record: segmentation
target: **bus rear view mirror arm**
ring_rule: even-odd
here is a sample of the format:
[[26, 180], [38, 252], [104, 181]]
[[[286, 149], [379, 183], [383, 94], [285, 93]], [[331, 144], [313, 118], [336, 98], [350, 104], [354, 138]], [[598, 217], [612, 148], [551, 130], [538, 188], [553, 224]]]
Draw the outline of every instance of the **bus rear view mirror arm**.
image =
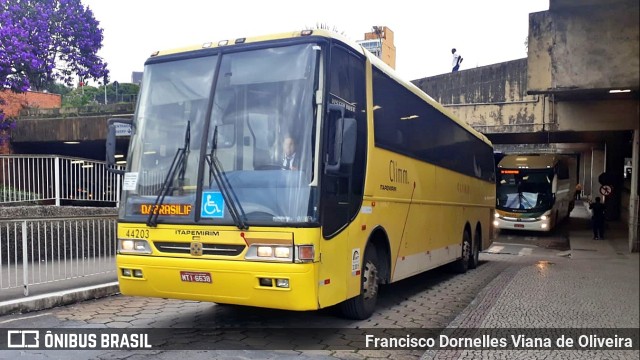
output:
[[125, 174], [125, 170], [121, 170], [116, 168], [116, 163], [115, 159], [117, 135], [116, 130], [117, 124], [123, 124], [127, 125], [132, 126], [133, 122], [132, 119], [110, 118], [107, 123], [108, 129], [106, 143], [106, 162], [107, 166], [106, 168], [109, 172], [121, 175]]
[[355, 155], [356, 135], [356, 121], [352, 118], [344, 118], [345, 107], [341, 105], [331, 104], [328, 107], [328, 114], [327, 118], [329, 131], [325, 168], [325, 173], [339, 173], [343, 164], [347, 165], [353, 163]]

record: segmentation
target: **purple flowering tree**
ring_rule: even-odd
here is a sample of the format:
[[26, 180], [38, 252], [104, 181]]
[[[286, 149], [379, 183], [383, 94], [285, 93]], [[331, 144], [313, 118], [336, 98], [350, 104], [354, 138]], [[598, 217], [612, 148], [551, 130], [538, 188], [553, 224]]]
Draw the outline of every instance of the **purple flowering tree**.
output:
[[[107, 63], [96, 54], [102, 46], [103, 33], [91, 10], [83, 5], [80, 0], [0, 0], [0, 89], [9, 89], [16, 92], [23, 92], [30, 89], [37, 90], [57, 81], [70, 85], [74, 84], [74, 79], [103, 81], [108, 78]], [[1, 125], [7, 121], [0, 111], [0, 129], [11, 125]]]

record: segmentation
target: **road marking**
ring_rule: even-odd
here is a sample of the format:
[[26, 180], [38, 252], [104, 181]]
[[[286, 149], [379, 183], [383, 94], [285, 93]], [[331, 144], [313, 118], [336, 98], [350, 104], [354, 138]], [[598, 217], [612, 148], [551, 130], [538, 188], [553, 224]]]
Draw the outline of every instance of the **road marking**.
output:
[[0, 324], [3, 324], [15, 321], [22, 320], [30, 319], [43, 316], [49, 315], [52, 313], [44, 313], [42, 314], [34, 315], [30, 316], [26, 316], [18, 318], [1, 321], [0, 320]]
[[516, 243], [511, 243], [499, 242], [495, 242], [500, 244], [502, 244], [501, 245], [525, 247], [534, 246], [535, 248], [535, 245], [528, 244]]
[[523, 248], [519, 251], [518, 255], [520, 256], [524, 256], [531, 255], [533, 250], [533, 248]]
[[491, 246], [487, 251], [487, 252], [492, 253], [497, 253], [503, 250], [504, 248], [504, 246]]

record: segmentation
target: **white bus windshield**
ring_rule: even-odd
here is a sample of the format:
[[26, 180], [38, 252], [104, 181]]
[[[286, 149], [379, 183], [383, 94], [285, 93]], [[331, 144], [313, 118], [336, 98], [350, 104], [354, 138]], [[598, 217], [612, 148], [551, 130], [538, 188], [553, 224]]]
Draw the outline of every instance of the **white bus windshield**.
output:
[[553, 204], [552, 184], [554, 173], [550, 170], [533, 170], [519, 169], [517, 170], [502, 170], [498, 172], [497, 187], [497, 208], [502, 210], [522, 212], [536, 211], [543, 211], [549, 209]]

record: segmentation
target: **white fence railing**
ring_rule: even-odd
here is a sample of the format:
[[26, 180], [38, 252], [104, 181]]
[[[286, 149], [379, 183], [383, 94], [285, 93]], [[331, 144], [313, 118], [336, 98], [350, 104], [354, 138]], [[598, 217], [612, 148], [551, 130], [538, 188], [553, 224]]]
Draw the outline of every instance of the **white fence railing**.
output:
[[49, 202], [56, 205], [64, 205], [64, 202], [75, 201], [113, 203], [116, 207], [120, 201], [121, 176], [107, 171], [105, 162], [86, 159], [47, 155], [1, 155], [0, 160], [0, 203], [12, 203], [35, 202], [45, 203]]
[[67, 280], [94, 275], [113, 273], [115, 275], [116, 216], [96, 216], [94, 217], [45, 219], [0, 220], [0, 290], [23, 287], [24, 296], [29, 296], [29, 286]]

